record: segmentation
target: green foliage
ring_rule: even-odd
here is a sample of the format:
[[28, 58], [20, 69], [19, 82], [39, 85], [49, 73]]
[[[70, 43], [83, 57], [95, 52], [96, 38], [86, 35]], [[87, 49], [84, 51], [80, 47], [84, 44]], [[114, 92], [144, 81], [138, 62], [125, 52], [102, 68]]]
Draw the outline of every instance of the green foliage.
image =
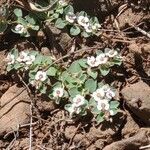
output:
[[[83, 116], [90, 112], [93, 114], [93, 120], [99, 123], [103, 122], [107, 117], [109, 118], [117, 113], [119, 104], [119, 102], [113, 99], [115, 94], [113, 88], [98, 81], [104, 79], [106, 75], [110, 74], [111, 69], [114, 65], [121, 66], [121, 58], [118, 51], [110, 48], [105, 48], [104, 51], [97, 51], [96, 55], [89, 58], [84, 58], [73, 61], [67, 68], [63, 68], [54, 62], [53, 61], [51, 56], [45, 56], [36, 51], [26, 51], [20, 52], [16, 49], [14, 49], [8, 54], [7, 59], [7, 71], [15, 70], [19, 73], [23, 74], [28, 75], [29, 79], [29, 84], [34, 87], [37, 92], [48, 95], [50, 99], [54, 100], [57, 105], [64, 100], [66, 105], [64, 107], [69, 113], [71, 117], [78, 116]], [[98, 19], [95, 17], [90, 17], [87, 13], [83, 11], [74, 13], [74, 7], [68, 4], [63, 4], [63, 5], [58, 2], [51, 11], [45, 12], [34, 14], [35, 13], [30, 13], [25, 16], [22, 10], [18, 8], [14, 9], [14, 15], [15, 20], [12, 21], [12, 31], [25, 37], [28, 37], [37, 32], [41, 26], [48, 22], [53, 23], [57, 28], [61, 29], [65, 29], [70, 32], [70, 35], [75, 36], [80, 35], [86, 38], [87, 37], [95, 35], [98, 35], [99, 30], [100, 26]], [[4, 32], [8, 25], [7, 19], [6, 15], [0, 21], [0, 32]], [[37, 6], [44, 7], [40, 5], [41, 1], [40, 0]], [[7, 14], [4, 9], [4, 14]]]
[[74, 36], [78, 35], [78, 33], [79, 35], [81, 31], [79, 27], [78, 26], [74, 26], [70, 28], [70, 34]]
[[66, 21], [61, 19], [62, 18], [58, 18], [55, 23], [55, 26], [60, 29], [63, 29], [66, 25]]
[[0, 9], [0, 33], [2, 33], [7, 29], [8, 25], [8, 20], [7, 22], [8, 14], [8, 8], [5, 6], [1, 6]]
[[[50, 56], [46, 56], [42, 55], [36, 51], [24, 51], [19, 53], [17, 49], [13, 49], [7, 56], [8, 62], [7, 71], [15, 70], [19, 70], [23, 72], [28, 72], [29, 79], [29, 83], [34, 86], [36, 90], [42, 94], [46, 94], [58, 104], [59, 104], [61, 100], [66, 99], [69, 101], [65, 106], [65, 109], [69, 112], [72, 117], [78, 115], [83, 116], [87, 114], [87, 109], [93, 113], [95, 119], [99, 123], [105, 120], [105, 115], [109, 113], [109, 118], [110, 117], [116, 114], [118, 110], [119, 102], [112, 99], [115, 94], [115, 90], [102, 82], [97, 81], [99, 75], [104, 78], [109, 72], [111, 67], [116, 64], [109, 65], [113, 60], [117, 58], [121, 63], [121, 60], [117, 53], [113, 50], [109, 56], [110, 58], [104, 63], [97, 64], [97, 66], [92, 67], [90, 63], [90, 59], [83, 58], [75, 61], [71, 63], [69, 67], [63, 70], [57, 65], [53, 62]], [[102, 54], [105, 56], [102, 51], [97, 52], [97, 57]], [[93, 57], [91, 58], [97, 61], [101, 61], [96, 59]], [[105, 52], [108, 58], [107, 54], [111, 50]], [[84, 99], [88, 96], [89, 100]], [[102, 62], [105, 60], [102, 58]], [[102, 95], [99, 97], [100, 93]], [[50, 91], [47, 89], [51, 89]], [[113, 58], [112, 56], [113, 53]]]
[[39, 25], [37, 25], [37, 20], [36, 16], [32, 14], [28, 14], [27, 16], [23, 17], [23, 14], [21, 9], [17, 8], [15, 10], [14, 8], [14, 13], [16, 17], [16, 26], [12, 28], [12, 30], [13, 32], [21, 35], [21, 36], [28, 37], [31, 35], [31, 31], [38, 31], [39, 29]]

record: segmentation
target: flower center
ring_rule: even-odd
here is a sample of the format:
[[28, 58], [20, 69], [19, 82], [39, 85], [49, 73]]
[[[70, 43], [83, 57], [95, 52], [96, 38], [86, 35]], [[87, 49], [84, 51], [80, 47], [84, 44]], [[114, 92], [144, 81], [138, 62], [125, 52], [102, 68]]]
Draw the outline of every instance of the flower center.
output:
[[76, 102], [76, 104], [80, 103], [81, 101], [81, 99], [79, 97]]
[[107, 106], [103, 103], [101, 104], [102, 110], [105, 110], [105, 106]]
[[58, 90], [56, 92], [58, 96], [60, 93], [60, 91]]
[[42, 79], [43, 77], [43, 75], [41, 73], [39, 76], [39, 79]]
[[99, 93], [97, 93], [97, 97], [101, 97], [101, 94]]
[[20, 55], [20, 58], [22, 59], [26, 58], [22, 55]]

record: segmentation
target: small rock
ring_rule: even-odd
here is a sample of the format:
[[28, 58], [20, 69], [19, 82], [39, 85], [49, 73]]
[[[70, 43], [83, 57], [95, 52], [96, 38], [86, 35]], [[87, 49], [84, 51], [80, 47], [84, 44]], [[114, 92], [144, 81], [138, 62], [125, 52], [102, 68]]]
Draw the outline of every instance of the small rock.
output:
[[140, 130], [139, 130], [137, 134], [132, 137], [125, 139], [115, 142], [114, 142], [111, 144], [105, 147], [103, 150], [138, 150], [141, 146], [146, 145], [148, 145], [150, 143], [150, 139], [148, 138], [150, 133], [150, 129], [142, 129]]
[[18, 125], [23, 124], [29, 123], [29, 117], [28, 117], [30, 113], [30, 98], [26, 90], [23, 91], [20, 95], [16, 96], [18, 94], [24, 89], [16, 86], [18, 85], [13, 85], [15, 86], [10, 87], [3, 95], [0, 100], [1, 105], [0, 114], [0, 136], [12, 131], [17, 131], [18, 127]]
[[129, 112], [127, 112], [127, 117], [126, 122], [123, 129], [122, 130], [122, 135], [126, 138], [130, 137], [134, 134], [139, 130], [139, 126], [138, 125], [133, 119]]
[[132, 84], [127, 85], [121, 92], [124, 99], [125, 99], [126, 103], [132, 112], [142, 120], [145, 124], [150, 125], [150, 88], [147, 84], [142, 81], [139, 81], [139, 82]]

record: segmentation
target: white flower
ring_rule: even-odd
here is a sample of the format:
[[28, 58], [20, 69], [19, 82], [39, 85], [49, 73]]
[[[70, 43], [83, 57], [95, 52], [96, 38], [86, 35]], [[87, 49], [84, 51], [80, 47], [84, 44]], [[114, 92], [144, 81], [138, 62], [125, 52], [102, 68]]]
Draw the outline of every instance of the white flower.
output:
[[56, 97], [62, 97], [64, 93], [64, 92], [63, 88], [55, 88], [53, 92], [53, 96]]
[[45, 81], [47, 78], [46, 72], [40, 71], [38, 71], [35, 76], [35, 80]]
[[111, 99], [115, 96], [115, 92], [113, 90], [109, 89], [106, 91], [106, 97], [109, 99]]
[[58, 1], [59, 5], [64, 6], [68, 5], [67, 4], [66, 0], [60, 0]]
[[68, 110], [71, 116], [75, 113], [78, 114], [81, 112], [81, 108], [76, 106], [76, 104], [72, 104], [67, 110]]
[[109, 50], [105, 52], [106, 56], [110, 57], [111, 58], [117, 55], [119, 53], [117, 51], [110, 49]]
[[108, 61], [108, 57], [105, 57], [107, 56], [103, 53], [99, 54], [96, 58], [96, 62], [97, 60], [98, 64], [104, 64]]
[[103, 99], [103, 100], [98, 101], [97, 105], [97, 109], [100, 110], [109, 110], [109, 101], [107, 99]]
[[75, 21], [76, 17], [74, 13], [70, 12], [65, 16], [65, 18], [68, 22], [73, 23]]
[[6, 58], [7, 65], [8, 64], [14, 64], [15, 60], [15, 56], [14, 55], [9, 53]]
[[33, 63], [35, 59], [35, 56], [33, 55], [29, 55], [31, 56], [27, 56], [26, 60], [26, 64], [29, 65]]
[[73, 105], [74, 103], [76, 107], [77, 107], [81, 106], [85, 104], [85, 100], [83, 96], [79, 95], [77, 95], [73, 98], [72, 102], [73, 100]]
[[95, 57], [93, 56], [89, 57], [87, 57], [87, 64], [91, 67], [96, 67], [100, 64], [98, 64]]
[[100, 88], [101, 89], [97, 89], [94, 93], [93, 91], [92, 97], [96, 100], [94, 101], [99, 101], [103, 99], [105, 95], [105, 94], [104, 90]]
[[92, 26], [93, 31], [94, 30], [98, 30], [101, 26], [100, 24], [96, 23], [93, 25]]
[[23, 51], [21, 52], [20, 52], [19, 56], [16, 60], [19, 62], [26, 62], [28, 57], [28, 53]]
[[84, 16], [79, 16], [77, 19], [78, 24], [84, 27], [89, 26], [89, 18]]
[[88, 26], [84, 26], [85, 31], [88, 33], [92, 33], [93, 31], [92, 26], [90, 25]]
[[23, 25], [19, 24], [15, 26], [15, 31], [20, 34], [25, 33], [26, 29]]

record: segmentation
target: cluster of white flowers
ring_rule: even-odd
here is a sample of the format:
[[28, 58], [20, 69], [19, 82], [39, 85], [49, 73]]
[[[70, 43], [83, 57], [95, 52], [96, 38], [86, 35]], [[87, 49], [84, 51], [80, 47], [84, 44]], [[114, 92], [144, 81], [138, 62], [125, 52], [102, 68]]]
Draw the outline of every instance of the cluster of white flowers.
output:
[[79, 25], [83, 27], [87, 33], [91, 33], [96, 31], [102, 26], [100, 24], [96, 23], [92, 24], [92, 22], [91, 24], [89, 18], [86, 16], [79, 16], [78, 18], [77, 16], [77, 21]]
[[16, 60], [20, 63], [25, 63], [26, 65], [30, 65], [34, 62], [35, 58], [35, 55], [29, 55], [29, 53], [27, 52], [22, 51], [22, 53], [21, 51], [17, 59]]
[[71, 117], [73, 113], [74, 114], [75, 112], [75, 114], [79, 114], [80, 113], [82, 109], [81, 108], [84, 104], [85, 106], [85, 98], [81, 95], [77, 95], [73, 98], [72, 103], [73, 101], [72, 105], [68, 108], [68, 112], [69, 110]]
[[103, 64], [106, 64], [109, 60], [110, 59], [118, 55], [118, 52], [114, 50], [110, 49], [107, 49], [109, 50], [104, 53], [101, 53], [97, 56], [96, 57], [92, 56], [91, 57], [87, 57], [87, 64], [91, 67], [96, 67]]
[[76, 16], [74, 13], [70, 12], [65, 16], [66, 21], [68, 21], [70, 23], [74, 23], [76, 19], [78, 24], [78, 25], [84, 28], [87, 33], [91, 33], [96, 31], [102, 26], [98, 23], [91, 24], [89, 18], [85, 16], [80, 15], [82, 16]]
[[27, 52], [21, 51], [23, 52], [20, 52], [18, 57], [16, 58], [15, 59], [15, 55], [10, 53], [9, 52], [6, 58], [6, 62], [7, 60], [8, 65], [16, 63], [14, 62], [17, 61], [19, 63], [23, 64], [30, 65], [34, 62], [35, 58], [35, 55], [29, 55], [29, 53]]
[[113, 115], [113, 111], [111, 110], [110, 109], [110, 105], [109, 103], [111, 99], [115, 96], [115, 91], [112, 90], [109, 86], [105, 85], [103, 86], [95, 91], [95, 93], [94, 91], [92, 95], [91, 95], [97, 103], [97, 109], [101, 111], [109, 111], [110, 115]]

